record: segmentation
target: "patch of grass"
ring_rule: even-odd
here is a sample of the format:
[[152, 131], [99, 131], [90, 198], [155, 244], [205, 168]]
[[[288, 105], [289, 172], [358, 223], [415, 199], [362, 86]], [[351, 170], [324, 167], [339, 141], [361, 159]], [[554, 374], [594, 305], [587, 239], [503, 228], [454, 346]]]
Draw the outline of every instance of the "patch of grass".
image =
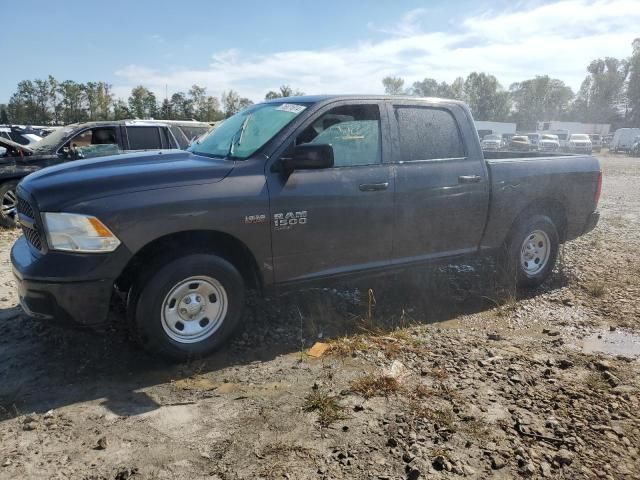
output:
[[349, 336], [341, 337], [336, 339], [330, 340], [328, 353], [343, 357], [354, 356], [358, 351], [368, 351], [369, 345], [362, 335], [357, 335], [353, 336]]
[[483, 419], [474, 419], [469, 421], [462, 423], [461, 429], [466, 433], [471, 436], [479, 440], [482, 440], [488, 438], [491, 429], [489, 424]]
[[606, 292], [606, 283], [601, 280], [597, 280], [593, 279], [586, 282], [584, 287], [587, 293], [591, 296], [595, 298], [599, 298], [604, 296]]
[[317, 412], [318, 416], [318, 422], [322, 427], [326, 427], [332, 424], [333, 422], [347, 418], [344, 412], [345, 408], [340, 404], [337, 397], [329, 394], [329, 393], [316, 385], [314, 385], [312, 392], [305, 397], [305, 401], [302, 408], [307, 412]]
[[585, 384], [589, 389], [594, 390], [607, 390], [611, 388], [608, 382], [602, 377], [601, 373], [597, 372], [590, 372], [585, 379]]
[[280, 441], [276, 441], [276, 442], [266, 445], [260, 452], [255, 454], [260, 458], [263, 457], [287, 457], [291, 455], [295, 455], [301, 458], [306, 458], [311, 456], [311, 451], [307, 448], [291, 443], [287, 443]]
[[443, 407], [441, 408], [432, 406], [431, 404], [427, 405], [420, 402], [415, 401], [410, 404], [411, 409], [416, 416], [432, 423], [437, 426], [438, 429], [444, 429], [455, 430], [455, 426], [457, 417], [451, 408], [447, 407]]
[[351, 384], [351, 391], [360, 395], [367, 399], [376, 396], [383, 396], [387, 397], [392, 394], [396, 394], [401, 390], [401, 386], [397, 379], [393, 377], [384, 375], [377, 375], [369, 374], [354, 380]]

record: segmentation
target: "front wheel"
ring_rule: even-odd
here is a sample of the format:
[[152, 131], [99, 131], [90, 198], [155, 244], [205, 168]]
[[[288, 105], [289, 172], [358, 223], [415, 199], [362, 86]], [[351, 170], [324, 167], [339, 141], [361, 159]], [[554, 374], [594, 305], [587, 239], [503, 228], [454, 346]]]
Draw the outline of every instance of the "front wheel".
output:
[[501, 258], [502, 269], [509, 282], [514, 281], [517, 287], [533, 288], [543, 283], [553, 270], [557, 258], [559, 246], [559, 237], [558, 232], [553, 222], [549, 217], [542, 215], [536, 215], [519, 223], [514, 229], [505, 245]]
[[236, 268], [223, 258], [208, 254], [191, 254], [176, 259], [156, 268], [152, 268], [142, 275], [130, 293], [128, 305], [130, 321], [134, 323], [137, 339], [147, 350], [173, 359], [184, 360], [205, 356], [222, 346], [239, 324], [244, 304], [244, 282]]
[[10, 181], [0, 185], [0, 226], [12, 228], [17, 226], [17, 195], [16, 193], [17, 181]]

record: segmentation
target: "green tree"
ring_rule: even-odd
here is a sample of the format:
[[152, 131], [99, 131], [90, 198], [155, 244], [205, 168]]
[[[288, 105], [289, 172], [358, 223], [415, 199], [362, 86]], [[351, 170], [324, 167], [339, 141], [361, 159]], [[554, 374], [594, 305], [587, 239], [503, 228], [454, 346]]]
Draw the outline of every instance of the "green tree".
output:
[[3, 104], [0, 104], [0, 124], [8, 124], [10, 123], [8, 115], [7, 105]]
[[294, 90], [288, 85], [284, 84], [279, 87], [279, 91], [275, 91], [271, 90], [265, 96], [266, 100], [279, 98], [283, 98], [293, 96], [300, 96], [305, 94], [299, 90]]
[[574, 96], [573, 91], [560, 80], [551, 78], [545, 75], [512, 84], [509, 89], [513, 105], [512, 117], [517, 122], [519, 129], [530, 130], [535, 130], [538, 121], [566, 118], [569, 110], [570, 103]]
[[382, 82], [386, 94], [391, 95], [401, 95], [405, 93], [404, 88], [404, 80], [400, 77], [388, 76], [384, 78], [383, 77]]
[[640, 38], [636, 38], [632, 45], [633, 51], [628, 63], [629, 70], [627, 88], [626, 94], [628, 103], [628, 120], [631, 126], [640, 127]]
[[149, 118], [154, 118], [157, 114], [157, 103], [155, 95], [150, 90], [143, 86], [140, 85], [132, 89], [132, 90], [128, 100], [129, 110], [131, 114], [140, 119]]
[[620, 116], [617, 106], [625, 96], [625, 82], [629, 69], [629, 63], [625, 60], [621, 60], [611, 57], [603, 59], [597, 59], [592, 61], [587, 68], [589, 74], [582, 83], [572, 108], [572, 116], [576, 119], [584, 122], [601, 123], [609, 123], [617, 120]]
[[470, 108], [476, 120], [482, 120], [503, 121], [508, 118], [510, 106], [509, 95], [505, 92], [495, 76], [483, 73], [472, 72], [466, 79], [464, 83], [464, 91]]
[[113, 109], [113, 115], [115, 120], [119, 120], [130, 119], [132, 115], [126, 102], [122, 99], [118, 99], [114, 102]]
[[58, 85], [58, 91], [61, 97], [62, 114], [61, 117], [64, 124], [85, 121], [87, 118], [87, 112], [85, 108], [85, 101], [84, 86], [71, 80], [66, 80]]
[[233, 90], [228, 90], [230, 91], [223, 92], [221, 97], [221, 101], [225, 118], [229, 117], [241, 110], [252, 104], [253, 102], [247, 98], [240, 97], [238, 93]]

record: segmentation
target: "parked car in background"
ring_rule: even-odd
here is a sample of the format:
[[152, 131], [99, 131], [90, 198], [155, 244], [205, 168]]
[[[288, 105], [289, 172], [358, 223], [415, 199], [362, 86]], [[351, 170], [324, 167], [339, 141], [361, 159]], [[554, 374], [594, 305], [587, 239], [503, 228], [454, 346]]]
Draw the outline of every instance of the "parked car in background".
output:
[[570, 132], [567, 130], [550, 130], [542, 133], [557, 135], [559, 143], [560, 151], [567, 152], [569, 151], [569, 142]]
[[602, 138], [602, 147], [606, 148], [610, 148], [611, 143], [613, 138], [613, 134], [607, 134], [609, 135], [604, 135]]
[[569, 153], [592, 153], [592, 144], [588, 134], [571, 134], [569, 138]]
[[539, 142], [543, 134], [538, 132], [539, 133], [527, 133], [526, 135], [529, 139], [531, 143], [532, 147], [533, 150], [537, 150], [539, 147]]
[[[105, 121], [69, 125], [52, 133], [33, 146], [28, 148], [29, 154], [25, 155], [25, 148], [22, 154], [3, 158], [0, 164], [0, 202], [2, 206], [0, 213], [0, 226], [11, 227], [16, 225], [16, 213], [15, 190], [17, 184], [24, 177], [37, 170], [68, 161], [120, 154], [133, 151], [171, 149], [179, 149], [188, 146], [187, 138], [182, 131], [180, 121], [169, 125], [163, 122], [131, 120]], [[186, 122], [188, 129], [193, 122]], [[180, 134], [180, 139], [175, 137]]]
[[538, 146], [538, 150], [542, 152], [558, 152], [560, 149], [559, 140], [557, 135], [549, 134], [542, 134]]
[[42, 138], [35, 129], [22, 126], [7, 125], [3, 126], [0, 126], [0, 137], [7, 139], [22, 145], [33, 145], [39, 142]]
[[598, 134], [588, 134], [589, 138], [592, 144], [592, 150], [596, 152], [601, 152], [602, 148], [602, 136]]
[[275, 99], [250, 106], [230, 118], [188, 151], [151, 152], [58, 165], [32, 174], [18, 185], [18, 207], [23, 235], [13, 244], [11, 259], [21, 306], [28, 315], [47, 321], [58, 319], [95, 327], [107, 321], [111, 302], [126, 298], [127, 318], [134, 336], [147, 350], [180, 360], [206, 355], [223, 346], [241, 323], [247, 291], [298, 285], [303, 288], [313, 282], [345, 282], [347, 277], [393, 271], [434, 262], [495, 254], [505, 277], [521, 288], [540, 286], [553, 270], [561, 244], [591, 231], [599, 220], [597, 209], [602, 177], [597, 159], [592, 156], [558, 156], [550, 163], [549, 154], [482, 151], [469, 108], [459, 101], [395, 96], [304, 96]]
[[609, 150], [616, 153], [621, 152], [628, 152], [632, 147], [637, 136], [640, 135], [640, 128], [620, 128], [614, 133]]
[[521, 151], [528, 152], [534, 149], [528, 137], [524, 135], [514, 135], [511, 139], [508, 145], [508, 149], [512, 151]]
[[488, 151], [491, 150], [496, 151], [494, 150], [499, 150], [503, 148], [505, 144], [502, 138], [502, 134], [490, 134], [485, 136], [482, 140], [481, 144], [481, 148]]
[[629, 156], [638, 157], [640, 156], [640, 135], [638, 135], [634, 140], [634, 142], [632, 146], [629, 150], [628, 152]]
[[185, 149], [194, 141], [207, 133], [220, 122], [210, 122], [212, 123], [193, 121], [169, 120], [158, 120], [158, 122], [167, 124], [177, 141], [181, 149]]

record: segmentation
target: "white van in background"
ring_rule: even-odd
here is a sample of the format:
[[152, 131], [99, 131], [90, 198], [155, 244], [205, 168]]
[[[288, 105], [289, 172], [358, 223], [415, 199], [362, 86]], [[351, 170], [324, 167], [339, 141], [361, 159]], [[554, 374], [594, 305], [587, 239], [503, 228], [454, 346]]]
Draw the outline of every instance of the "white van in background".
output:
[[609, 150], [616, 153], [621, 151], [624, 152], [628, 152], [633, 145], [636, 136], [640, 135], [640, 128], [619, 128], [614, 134], [613, 138], [609, 147]]

